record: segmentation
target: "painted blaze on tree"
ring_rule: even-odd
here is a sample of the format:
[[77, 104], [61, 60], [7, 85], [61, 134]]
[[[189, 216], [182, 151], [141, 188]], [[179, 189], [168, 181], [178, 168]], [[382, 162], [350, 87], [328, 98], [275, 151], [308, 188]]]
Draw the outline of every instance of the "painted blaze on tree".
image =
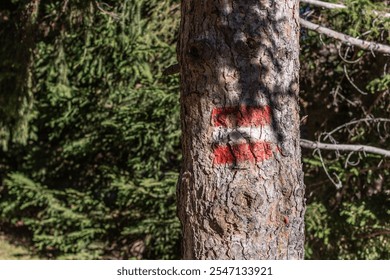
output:
[[303, 259], [304, 239], [304, 189], [299, 142], [298, 86], [299, 50], [298, 1], [205, 0], [201, 1], [188, 0], [182, 2], [182, 17], [178, 53], [181, 75], [181, 102], [183, 165], [178, 187], [178, 213], [183, 227], [183, 242], [182, 247], [183, 259]]

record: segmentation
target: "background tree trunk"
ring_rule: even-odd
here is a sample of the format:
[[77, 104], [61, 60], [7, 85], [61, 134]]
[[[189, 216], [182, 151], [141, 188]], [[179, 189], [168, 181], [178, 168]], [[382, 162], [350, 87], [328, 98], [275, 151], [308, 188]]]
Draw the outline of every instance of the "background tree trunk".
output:
[[277, 1], [267, 0], [188, 0], [182, 2], [182, 18], [178, 51], [181, 75], [181, 103], [183, 166], [178, 186], [178, 213], [183, 227], [183, 259], [302, 259], [304, 254], [304, 188], [299, 141], [298, 85], [299, 59], [299, 47], [298, 0]]

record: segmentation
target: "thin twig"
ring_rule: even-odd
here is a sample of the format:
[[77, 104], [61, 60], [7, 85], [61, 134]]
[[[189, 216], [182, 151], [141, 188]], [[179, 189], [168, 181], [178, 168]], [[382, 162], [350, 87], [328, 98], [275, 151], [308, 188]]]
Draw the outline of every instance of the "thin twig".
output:
[[363, 40], [355, 38], [350, 36], [333, 30], [308, 21], [304, 19], [300, 18], [300, 24], [304, 27], [317, 32], [321, 34], [324, 34], [330, 37], [348, 44], [353, 45], [365, 50], [369, 50], [378, 52], [386, 54], [390, 54], [390, 46], [373, 42]]
[[346, 66], [344, 64], [343, 69], [344, 73], [347, 79], [354, 88], [360, 93], [364, 95], [368, 95], [368, 93], [360, 89], [352, 80], [349, 76]]
[[[338, 189], [342, 188], [342, 183], [340, 179], [337, 174], [333, 173], [334, 176], [336, 176], [338, 182], [336, 183], [330, 175], [325, 165], [325, 163], [322, 157], [321, 151], [320, 149], [316, 149], [318, 154], [323, 168], [327, 176], [334, 186]], [[301, 141], [301, 145], [302, 147], [302, 143]]]
[[343, 151], [362, 152], [366, 152], [381, 155], [385, 157], [390, 157], [390, 151], [388, 150], [383, 149], [371, 146], [364, 145], [344, 144], [332, 144], [317, 142], [312, 141], [304, 139], [301, 139], [300, 143], [301, 147], [311, 149], [319, 149], [324, 150]]
[[[355, 107], [359, 106], [360, 102], [358, 101], [353, 101], [349, 99], [343, 95], [341, 94], [339, 89], [342, 87], [340, 85], [341, 81], [336, 88], [334, 92], [335, 93], [330, 93], [334, 95], [334, 99], [336, 99], [337, 96], [339, 96], [344, 100], [351, 105]], [[334, 102], [338, 102], [336, 101], [332, 102], [336, 105], [337, 103]]]
[[94, 2], [96, 6], [102, 13], [107, 15], [111, 17], [116, 20], [117, 20], [121, 17], [119, 15], [113, 12], [108, 11], [103, 9], [98, 1], [96, 1]]
[[[341, 46], [340, 46], [336, 49], [338, 49], [338, 53], [340, 58], [346, 63], [350, 64], [354, 64], [360, 61], [363, 57], [363, 56], [360, 57], [355, 60], [349, 60], [344, 57], [341, 53]], [[351, 47], [349, 45], [345, 53], [345, 57], [346, 56], [348, 52]]]
[[347, 157], [344, 164], [344, 168], [348, 168], [348, 166], [355, 166], [359, 165], [360, 161], [360, 158], [358, 158], [356, 162], [351, 162], [350, 160], [351, 156], [355, 153], [354, 152], [350, 152]]
[[339, 130], [351, 125], [363, 122], [379, 122], [377, 123], [384, 122], [390, 122], [390, 119], [384, 118], [366, 118], [362, 119], [351, 121], [337, 127], [331, 131], [325, 134], [327, 135], [324, 138], [324, 140], [327, 140], [328, 137]]

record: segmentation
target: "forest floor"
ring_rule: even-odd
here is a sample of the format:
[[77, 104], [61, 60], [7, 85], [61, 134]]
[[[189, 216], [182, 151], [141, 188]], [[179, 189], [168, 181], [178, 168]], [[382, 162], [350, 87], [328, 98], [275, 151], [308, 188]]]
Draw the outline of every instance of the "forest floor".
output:
[[21, 245], [16, 244], [10, 240], [7, 236], [0, 232], [0, 260], [23, 260], [38, 259], [38, 257], [31, 254], [31, 252], [25, 247]]

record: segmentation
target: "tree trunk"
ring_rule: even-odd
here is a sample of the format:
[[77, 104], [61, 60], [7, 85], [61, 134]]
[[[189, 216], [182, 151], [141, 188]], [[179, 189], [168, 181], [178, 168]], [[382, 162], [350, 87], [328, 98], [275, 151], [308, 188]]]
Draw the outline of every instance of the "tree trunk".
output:
[[181, 107], [183, 166], [178, 185], [178, 214], [182, 224], [183, 236], [182, 253], [184, 259], [302, 259], [304, 254], [304, 188], [302, 167], [300, 162], [298, 97], [299, 85], [299, 47], [298, 0], [277, 1], [268, 0], [182, 0], [182, 18], [178, 50], [181, 76]]

